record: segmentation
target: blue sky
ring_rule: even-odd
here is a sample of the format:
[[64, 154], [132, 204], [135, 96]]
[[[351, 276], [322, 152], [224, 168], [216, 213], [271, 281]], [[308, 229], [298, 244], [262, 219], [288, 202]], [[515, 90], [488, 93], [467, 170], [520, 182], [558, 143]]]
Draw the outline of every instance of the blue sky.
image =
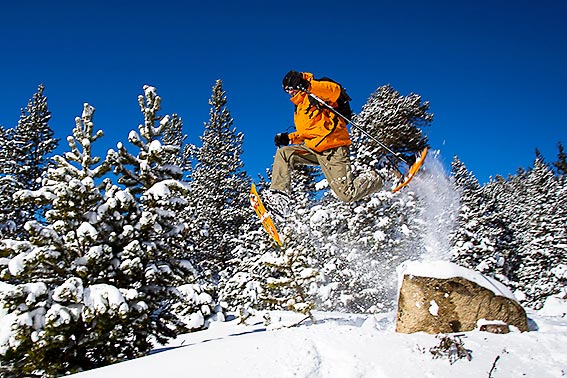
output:
[[96, 107], [95, 126], [106, 133], [94, 150], [103, 156], [143, 120], [136, 101], [145, 83], [155, 86], [163, 100], [163, 114], [178, 113], [183, 119], [186, 134], [196, 143], [208, 118], [210, 93], [216, 79], [222, 79], [236, 128], [245, 134], [243, 161], [252, 178], [271, 166], [274, 150], [273, 135], [292, 126], [292, 105], [281, 88], [281, 77], [291, 68], [333, 78], [347, 87], [356, 113], [377, 88], [388, 83], [402, 94], [418, 93], [429, 102], [436, 121], [424, 131], [447, 165], [456, 154], [482, 183], [497, 174], [506, 176], [532, 164], [536, 146], [548, 161], [556, 161], [558, 141], [567, 146], [567, 129], [564, 114], [567, 107], [567, 2], [561, 0], [523, 1], [399, 1], [395, 0], [298, 2], [268, 1], [105, 1], [79, 3], [33, 0], [3, 4], [0, 28], [2, 51], [0, 62], [0, 124], [7, 128], [16, 125], [21, 110], [43, 82], [52, 115], [51, 125], [62, 142], [58, 151], [67, 151], [66, 136], [70, 134], [85, 101]]

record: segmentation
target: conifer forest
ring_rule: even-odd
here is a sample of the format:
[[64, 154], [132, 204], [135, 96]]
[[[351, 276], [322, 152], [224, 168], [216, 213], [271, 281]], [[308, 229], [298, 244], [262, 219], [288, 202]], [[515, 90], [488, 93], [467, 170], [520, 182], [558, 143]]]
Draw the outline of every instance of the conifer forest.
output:
[[[567, 288], [567, 155], [558, 141], [556, 158], [549, 162], [536, 150], [532, 167], [519, 167], [517, 173], [481, 184], [456, 155], [448, 173], [437, 167], [434, 154], [414, 182], [397, 194], [386, 189], [355, 203], [342, 203], [328, 188], [318, 168], [307, 167], [294, 171], [292, 192], [293, 212], [279, 231], [285, 241], [283, 249], [274, 244], [262, 228], [249, 203], [249, 189], [254, 181], [260, 190], [268, 186], [270, 171], [260, 177], [250, 177], [241, 159], [244, 135], [238, 131], [222, 81], [216, 80], [209, 99], [209, 120], [202, 126], [199, 145], [189, 144], [179, 114], [163, 114], [158, 89], [145, 84], [138, 96], [140, 115], [132, 124], [139, 124], [102, 157], [93, 152], [108, 125], [97, 125], [95, 106], [85, 103], [64, 141], [55, 138], [45, 88], [41, 84], [22, 110], [16, 126], [0, 126], [0, 346], [0, 375], [5, 377], [28, 376], [57, 376], [99, 367], [148, 354], [153, 348], [180, 334], [205, 329], [211, 320], [223, 320], [230, 311], [243, 317], [263, 309], [288, 309], [310, 315], [312, 309], [356, 313], [386, 312], [396, 307], [396, 267], [405, 261], [432, 254], [490, 276], [510, 287], [523, 306], [538, 310], [546, 298]], [[434, 122], [429, 103], [416, 94], [402, 95], [388, 84], [374, 91], [354, 119], [372, 135], [408, 159], [428, 145], [427, 130]], [[351, 153], [352, 169], [357, 176], [380, 167], [383, 147], [353, 127]], [[444, 238], [431, 236], [442, 231]]]

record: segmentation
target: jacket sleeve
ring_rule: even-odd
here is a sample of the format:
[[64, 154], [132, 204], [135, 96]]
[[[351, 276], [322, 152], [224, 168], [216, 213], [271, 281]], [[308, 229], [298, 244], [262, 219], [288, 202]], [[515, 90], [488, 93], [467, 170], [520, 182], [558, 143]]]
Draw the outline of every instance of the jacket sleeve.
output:
[[336, 102], [340, 96], [341, 88], [339, 84], [328, 81], [319, 81], [314, 79], [312, 74], [308, 73], [303, 73], [304, 78], [308, 80], [310, 84], [309, 88], [310, 92], [323, 100], [327, 102]]
[[291, 144], [299, 144], [303, 143], [304, 139], [304, 138], [300, 136], [300, 135], [296, 130], [295, 132], [289, 133], [288, 135]]

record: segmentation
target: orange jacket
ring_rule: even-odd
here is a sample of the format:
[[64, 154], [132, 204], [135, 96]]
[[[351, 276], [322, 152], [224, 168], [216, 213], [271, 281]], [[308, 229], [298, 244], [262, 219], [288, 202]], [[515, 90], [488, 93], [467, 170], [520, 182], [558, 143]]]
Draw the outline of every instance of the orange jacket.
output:
[[[296, 131], [289, 134], [291, 144], [299, 144], [303, 143], [314, 151], [321, 152], [328, 149], [337, 147], [350, 145], [351, 141], [345, 121], [330, 110], [323, 108], [320, 109], [309, 101], [309, 97], [306, 92], [300, 91], [290, 99], [296, 106], [294, 116], [294, 120]], [[327, 81], [318, 81], [314, 79], [312, 74], [303, 72], [303, 77], [309, 81], [309, 91], [332, 106], [336, 105], [336, 102], [340, 94], [340, 85]]]

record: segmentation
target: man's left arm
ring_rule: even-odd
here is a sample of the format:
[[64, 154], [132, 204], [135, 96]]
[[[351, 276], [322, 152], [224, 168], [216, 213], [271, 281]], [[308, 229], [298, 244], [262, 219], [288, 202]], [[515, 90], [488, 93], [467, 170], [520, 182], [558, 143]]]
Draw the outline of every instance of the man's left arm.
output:
[[321, 81], [314, 79], [312, 74], [304, 73], [304, 78], [308, 80], [310, 84], [309, 87], [310, 92], [316, 96], [327, 102], [336, 102], [340, 96], [341, 88], [339, 84], [333, 82], [321, 80]]

